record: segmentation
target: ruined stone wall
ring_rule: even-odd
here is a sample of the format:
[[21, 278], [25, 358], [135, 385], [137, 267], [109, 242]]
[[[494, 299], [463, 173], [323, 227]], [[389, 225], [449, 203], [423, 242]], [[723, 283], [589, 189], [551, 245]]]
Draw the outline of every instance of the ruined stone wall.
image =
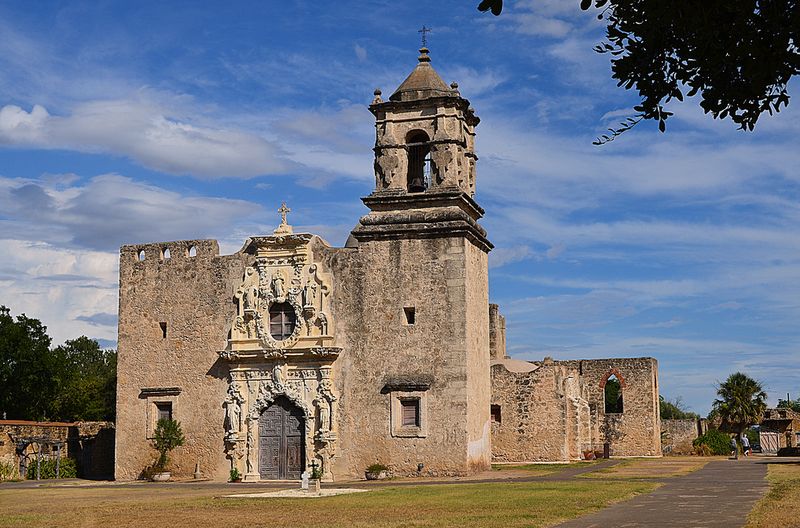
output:
[[690, 455], [695, 453], [692, 443], [700, 434], [700, 425], [699, 420], [693, 419], [661, 419], [661, 426], [662, 452], [665, 455]]
[[[156, 416], [155, 401], [172, 402], [173, 418], [181, 423], [187, 443], [171, 453], [173, 475], [180, 477], [192, 476], [197, 462], [203, 475], [218, 479], [226, 479], [229, 465], [224, 456], [222, 403], [225, 396], [227, 371], [216, 354], [225, 348], [231, 320], [235, 314], [234, 293], [241, 280], [244, 266], [252, 261], [252, 256], [240, 253], [220, 258], [217, 241], [209, 240], [188, 241], [122, 246], [120, 253], [120, 277], [116, 455], [115, 471], [117, 480], [135, 480], [144, 468], [154, 461], [156, 454], [150, 444]], [[160, 324], [166, 322], [166, 338]], [[140, 251], [144, 251], [144, 260], [139, 259]], [[163, 258], [167, 248], [170, 259]], [[197, 256], [189, 256], [193, 247]]]
[[[376, 462], [388, 465], [398, 474], [416, 473], [418, 464], [424, 464], [423, 474], [461, 474], [469, 471], [468, 455], [480, 466], [489, 460], [482, 451], [489, 445], [482, 431], [488, 421], [488, 384], [480, 380], [482, 364], [479, 355], [488, 356], [488, 304], [485, 255], [481, 258], [464, 238], [442, 238], [386, 240], [362, 242], [357, 249], [329, 250], [326, 264], [334, 276], [333, 307], [337, 320], [336, 341], [343, 351], [333, 366], [333, 378], [339, 396], [337, 456], [333, 460], [334, 476], [363, 474], [364, 468]], [[393, 401], [401, 396], [420, 399], [422, 425], [417, 431], [396, 430], [393, 423]], [[479, 410], [472, 419], [467, 417], [470, 397]], [[468, 299], [478, 298], [483, 308], [468, 308]], [[407, 312], [414, 310], [414, 324], [409, 324]], [[476, 361], [475, 367], [467, 367], [468, 361]], [[488, 379], [488, 367], [481, 374]]]
[[[661, 428], [658, 396], [657, 361], [653, 358], [611, 358], [595, 360], [580, 360], [579, 369], [588, 392], [588, 401], [594, 413], [599, 435], [599, 442], [610, 442], [611, 456], [661, 456]], [[604, 389], [606, 381], [613, 373], [622, 383], [623, 403], [623, 413], [615, 414], [605, 414]]]
[[556, 461], [569, 459], [565, 413], [565, 399], [559, 394], [557, 377], [560, 369], [554, 365], [538, 365], [513, 359], [493, 362], [491, 369], [492, 404], [500, 407], [500, 422], [494, 421], [491, 426], [493, 460], [500, 462]]
[[506, 352], [506, 322], [505, 318], [500, 312], [498, 304], [489, 304], [489, 346], [491, 359], [502, 359], [507, 357]]
[[[109, 422], [42, 422], [18, 420], [0, 420], [0, 462], [13, 465], [18, 473], [20, 457], [16, 450], [19, 441], [36, 437], [55, 442], [63, 442], [60, 452], [61, 458], [71, 458], [76, 461], [79, 477], [84, 478], [112, 478], [114, 454], [113, 448], [114, 426]], [[24, 452], [29, 458], [28, 465], [35, 463], [35, 456], [40, 447], [37, 442], [27, 446]], [[55, 457], [57, 452], [52, 450], [52, 446], [41, 445], [43, 457]], [[96, 449], [87, 449], [88, 444], [99, 444]]]

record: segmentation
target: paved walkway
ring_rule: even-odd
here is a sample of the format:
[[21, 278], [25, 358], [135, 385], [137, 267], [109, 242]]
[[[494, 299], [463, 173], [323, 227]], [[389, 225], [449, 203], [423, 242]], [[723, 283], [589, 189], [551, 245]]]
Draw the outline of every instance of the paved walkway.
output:
[[748, 514], [756, 501], [760, 499], [769, 487], [765, 479], [768, 459], [748, 459], [712, 461], [703, 468], [686, 476], [664, 479], [664, 485], [655, 491], [609, 507], [598, 512], [561, 524], [557, 528], [566, 528], [701, 527], [739, 527], [744, 525]]

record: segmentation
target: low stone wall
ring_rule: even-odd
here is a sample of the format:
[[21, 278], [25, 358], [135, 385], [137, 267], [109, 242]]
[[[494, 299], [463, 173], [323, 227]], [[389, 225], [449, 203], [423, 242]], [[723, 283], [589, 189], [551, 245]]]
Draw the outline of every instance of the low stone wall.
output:
[[45, 458], [54, 458], [59, 452], [52, 446], [60, 444], [60, 457], [75, 459], [80, 477], [92, 479], [104, 479], [113, 478], [114, 444], [114, 424], [109, 422], [42, 422], [19, 420], [0, 420], [0, 462], [13, 465], [18, 473], [21, 465], [29, 465], [34, 462], [38, 452]]
[[702, 424], [700, 420], [692, 419], [685, 419], [681, 420], [671, 419], [661, 419], [661, 428], [662, 450], [664, 455], [690, 455], [695, 453], [692, 443], [702, 433]]

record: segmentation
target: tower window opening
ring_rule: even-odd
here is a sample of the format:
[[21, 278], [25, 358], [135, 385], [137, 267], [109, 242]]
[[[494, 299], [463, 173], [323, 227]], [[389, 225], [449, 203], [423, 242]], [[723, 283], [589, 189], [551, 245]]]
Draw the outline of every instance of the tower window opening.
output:
[[416, 131], [409, 134], [407, 139], [408, 157], [407, 190], [412, 193], [423, 192], [430, 187], [432, 170], [431, 151], [428, 137], [426, 133], [421, 131]]

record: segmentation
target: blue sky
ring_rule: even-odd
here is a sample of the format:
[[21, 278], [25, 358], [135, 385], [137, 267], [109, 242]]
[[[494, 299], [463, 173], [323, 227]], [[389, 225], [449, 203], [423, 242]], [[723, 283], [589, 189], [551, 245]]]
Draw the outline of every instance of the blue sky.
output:
[[281, 200], [291, 206], [290, 222], [339, 246], [366, 210], [358, 199], [372, 191], [373, 120], [367, 108], [376, 86], [389, 95], [415, 65], [421, 25], [428, 25], [432, 62], [446, 82], [456, 81], [479, 115], [477, 199], [488, 212], [483, 222], [497, 248], [491, 254], [491, 301], [500, 303], [507, 317], [509, 352], [522, 359], [654, 356], [659, 360], [661, 393], [707, 413], [716, 383], [738, 369], [762, 381], [772, 401], [800, 390], [800, 229], [800, 122], [795, 103], [775, 118], [764, 117], [753, 134], [703, 115], [694, 101], [675, 106], [665, 135], [646, 122], [608, 146], [594, 147], [590, 141], [632, 111], [636, 95], [618, 89], [610, 78], [608, 59], [591, 51], [604, 32], [593, 13], [580, 12], [577, 0], [511, 1], [500, 18], [476, 12], [477, 0], [453, 1], [225, 2], [5, 2], [0, 5], [0, 282], [0, 303], [43, 320], [57, 342], [84, 334], [112, 344], [116, 341], [117, 251], [121, 244], [205, 237], [218, 239], [224, 252], [236, 251], [247, 236], [272, 231]]

